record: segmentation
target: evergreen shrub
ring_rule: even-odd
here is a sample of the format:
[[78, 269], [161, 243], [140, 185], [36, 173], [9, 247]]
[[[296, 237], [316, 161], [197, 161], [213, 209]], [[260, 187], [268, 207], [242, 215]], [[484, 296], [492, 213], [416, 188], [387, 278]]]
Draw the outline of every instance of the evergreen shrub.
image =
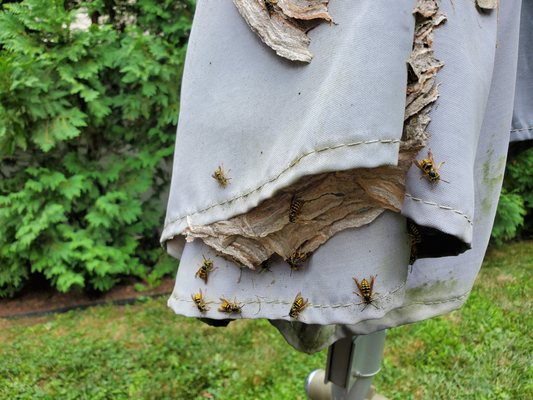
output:
[[168, 187], [179, 105], [180, 81], [194, 7], [194, 0], [25, 0], [0, 4], [0, 297], [13, 295], [34, 274], [41, 274], [60, 291], [67, 291], [75, 285], [99, 291], [106, 291], [128, 274], [153, 282], [176, 269], [175, 263], [165, 256], [158, 243], [159, 231], [163, 221], [165, 191]]
[[[176, 264], [161, 251], [158, 240], [165, 205], [163, 201], [170, 177], [170, 165], [179, 108], [180, 81], [194, 7], [194, 0], [40, 0], [0, 1], [0, 297], [11, 296], [35, 273], [43, 274], [59, 291], [67, 291], [75, 285], [104, 292], [128, 275], [139, 277], [152, 284], [166, 274], [174, 272]], [[512, 146], [492, 237], [498, 242], [533, 233], [533, 150], [525, 145]]]
[[531, 141], [512, 143], [510, 147], [505, 176], [497, 210], [494, 226], [492, 232], [492, 239], [499, 244], [507, 240], [525, 238], [533, 235], [533, 149]]

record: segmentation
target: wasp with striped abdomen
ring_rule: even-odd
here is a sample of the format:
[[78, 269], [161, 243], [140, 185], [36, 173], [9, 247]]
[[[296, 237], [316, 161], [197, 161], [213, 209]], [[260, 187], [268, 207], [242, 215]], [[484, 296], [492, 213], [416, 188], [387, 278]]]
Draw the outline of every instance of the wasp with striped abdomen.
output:
[[206, 302], [201, 289], [199, 289], [199, 293], [195, 293], [190, 296], [197, 307], [199, 311], [203, 313], [204, 312], [208, 311], [209, 309], [206, 305], [210, 302]]
[[289, 212], [289, 222], [294, 223], [298, 220], [297, 219], [301, 213], [301, 210], [304, 203], [304, 201], [293, 196], [291, 200]]
[[432, 183], [436, 183], [442, 180], [443, 182], [450, 183], [442, 178], [438, 172], [439, 168], [446, 162], [442, 161], [437, 167], [433, 157], [432, 153], [430, 148], [428, 151], [428, 156], [426, 159], [418, 160], [414, 161], [415, 165], [421, 170], [423, 174], [420, 178], [421, 179], [425, 177]]
[[299, 292], [296, 296], [292, 304], [291, 308], [289, 312], [289, 315], [291, 318], [298, 319], [301, 312], [307, 307], [308, 303], [308, 299], [303, 299], [302, 295], [301, 297], [301, 292]]
[[[211, 176], [216, 180], [221, 187], [225, 188], [229, 183], [231, 179], [226, 176], [226, 173], [223, 168], [223, 165], [220, 165], [214, 172]], [[229, 169], [228, 172], [230, 171]]]
[[202, 265], [199, 268], [195, 275], [196, 278], [199, 278], [203, 280], [206, 285], [208, 281], [208, 279], [209, 273], [213, 271], [215, 268], [212, 260], [202, 255], [203, 259]]
[[291, 271], [296, 271], [300, 269], [302, 265], [307, 259], [309, 255], [309, 253], [305, 253], [297, 251], [294, 253], [285, 260], [289, 265], [291, 269]]
[[241, 313], [241, 311], [243, 307], [243, 305], [237, 302], [235, 298], [234, 302], [233, 303], [223, 297], [219, 298], [222, 302], [218, 310], [218, 311], [231, 314], [232, 313]]
[[407, 218], [407, 232], [409, 237], [410, 251], [409, 265], [413, 265], [418, 257], [418, 244], [422, 242], [422, 236], [419, 230], [417, 225], [411, 220]]
[[373, 287], [375, 282], [376, 275], [370, 277], [370, 283], [364, 277], [360, 283], [357, 278], [353, 277], [353, 279], [360, 293], [354, 292], [353, 293], [359, 296], [362, 300], [361, 304], [365, 304], [362, 310], [363, 311], [367, 306], [371, 304], [375, 307], [378, 308], [374, 303], [375, 297], [378, 293], [373, 291]]

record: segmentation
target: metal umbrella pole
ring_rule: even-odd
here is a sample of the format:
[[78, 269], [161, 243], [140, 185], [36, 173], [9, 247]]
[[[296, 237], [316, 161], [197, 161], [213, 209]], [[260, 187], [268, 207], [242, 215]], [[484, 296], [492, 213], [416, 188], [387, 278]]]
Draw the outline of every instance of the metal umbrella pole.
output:
[[382, 330], [368, 335], [362, 335], [340, 339], [329, 347], [326, 370], [316, 370], [310, 373], [305, 382], [305, 389], [309, 399], [314, 400], [387, 400], [383, 396], [375, 394], [371, 385], [373, 378], [380, 370], [384, 347], [386, 330]]

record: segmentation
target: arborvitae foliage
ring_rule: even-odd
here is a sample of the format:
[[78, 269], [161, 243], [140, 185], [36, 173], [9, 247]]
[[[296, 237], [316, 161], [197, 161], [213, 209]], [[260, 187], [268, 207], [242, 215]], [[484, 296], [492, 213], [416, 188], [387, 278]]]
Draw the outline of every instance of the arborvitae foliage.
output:
[[498, 206], [494, 227], [492, 233], [492, 237], [497, 243], [516, 238], [530, 237], [533, 233], [533, 149], [531, 140], [526, 142], [512, 143], [509, 150], [506, 173]]
[[134, 275], [151, 281], [175, 269], [175, 264], [165, 257], [157, 241], [164, 211], [164, 192], [168, 185], [179, 105], [180, 81], [195, 0], [95, 0], [91, 1], [25, 0], [18, 2], [0, 1], [0, 296], [8, 296], [16, 292], [33, 273], [40, 272], [60, 291], [66, 291], [74, 285], [105, 291], [126, 275]]

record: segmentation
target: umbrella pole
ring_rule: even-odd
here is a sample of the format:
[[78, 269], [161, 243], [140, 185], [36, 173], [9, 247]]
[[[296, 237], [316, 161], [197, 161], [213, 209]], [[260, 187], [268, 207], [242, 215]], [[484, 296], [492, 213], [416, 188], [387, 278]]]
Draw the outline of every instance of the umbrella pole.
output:
[[371, 385], [373, 378], [380, 370], [386, 334], [386, 329], [367, 335], [362, 335], [340, 339], [329, 347], [326, 370], [314, 370], [307, 378], [305, 386], [309, 399], [314, 400], [387, 400], [382, 396], [375, 394]]

